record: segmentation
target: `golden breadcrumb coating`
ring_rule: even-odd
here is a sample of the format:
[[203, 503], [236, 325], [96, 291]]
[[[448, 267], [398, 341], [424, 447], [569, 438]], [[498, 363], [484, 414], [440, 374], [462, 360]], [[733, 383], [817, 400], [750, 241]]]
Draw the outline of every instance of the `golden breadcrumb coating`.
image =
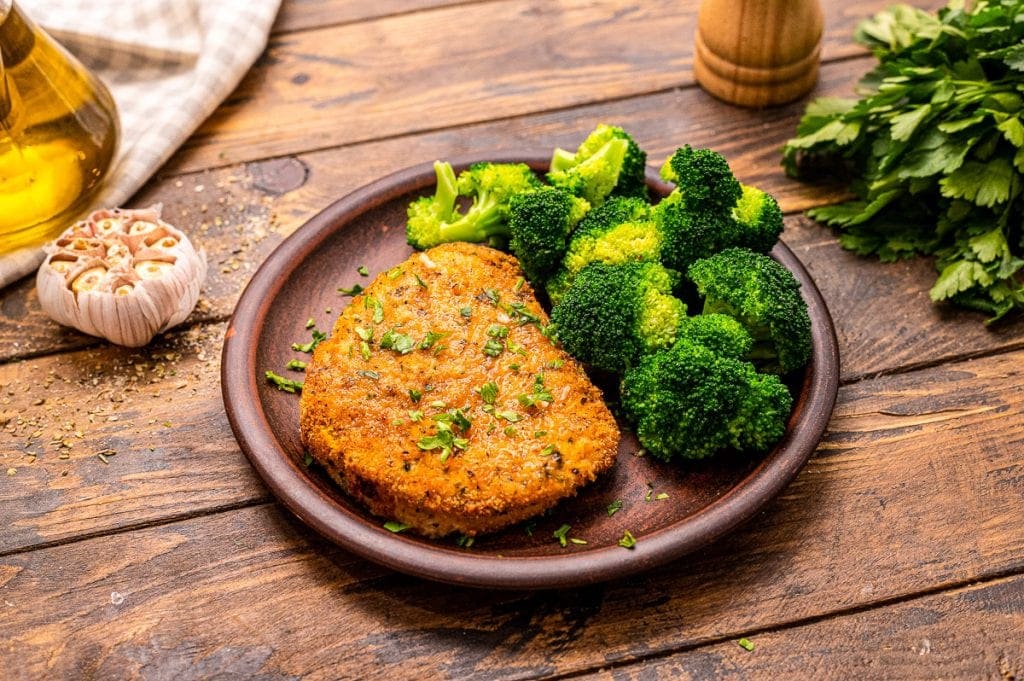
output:
[[302, 443], [348, 493], [377, 515], [405, 523], [426, 537], [459, 532], [469, 536], [494, 531], [542, 512], [576, 491], [612, 465], [619, 440], [619, 431], [599, 392], [576, 361], [541, 333], [548, 320], [513, 257], [481, 245], [453, 242], [416, 254], [395, 268], [381, 274], [342, 312], [329, 338], [318, 345], [308, 366], [300, 406]]

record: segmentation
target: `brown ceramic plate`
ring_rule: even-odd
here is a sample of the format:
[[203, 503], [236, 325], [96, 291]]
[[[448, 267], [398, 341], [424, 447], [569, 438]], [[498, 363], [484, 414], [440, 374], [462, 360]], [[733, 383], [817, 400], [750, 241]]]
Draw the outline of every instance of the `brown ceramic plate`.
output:
[[[794, 386], [797, 396], [786, 435], [771, 453], [753, 458], [727, 454], [711, 460], [670, 465], [632, 454], [640, 448], [631, 433], [622, 438], [617, 465], [604, 477], [533, 522], [477, 539], [471, 548], [460, 548], [451, 540], [428, 540], [383, 529], [383, 521], [357, 506], [315, 466], [306, 467], [299, 437], [298, 396], [274, 389], [263, 377], [266, 369], [289, 375], [283, 368], [289, 359], [303, 356], [291, 350], [291, 342], [310, 339], [305, 322], [312, 318], [326, 331], [350, 299], [338, 294], [337, 287], [369, 282], [376, 273], [404, 260], [411, 253], [404, 236], [405, 210], [411, 198], [433, 191], [434, 172], [428, 164], [387, 176], [337, 201], [283, 242], [261, 266], [242, 295], [226, 333], [222, 369], [223, 400], [234, 434], [254, 467], [285, 506], [316, 531], [358, 555], [406, 573], [454, 584], [507, 588], [544, 588], [580, 585], [620, 577], [662, 564], [708, 543], [747, 520], [794, 477], [817, 446], [833, 409], [838, 383], [837, 343], [830, 316], [817, 288], [793, 253], [781, 243], [772, 254], [800, 279], [812, 321], [814, 347], [812, 361]], [[568, 535], [586, 542], [562, 547], [552, 534], [563, 524], [572, 525]], [[546, 166], [547, 156], [538, 154], [488, 160], [522, 160], [539, 170]], [[635, 548], [627, 550], [617, 544], [627, 529], [638, 539]], [[648, 180], [654, 195], [663, 196], [669, 189], [652, 174]], [[620, 500], [622, 509], [610, 517], [607, 507]], [[364, 264], [371, 277], [360, 277], [355, 269]], [[460, 169], [474, 159], [453, 164]]]

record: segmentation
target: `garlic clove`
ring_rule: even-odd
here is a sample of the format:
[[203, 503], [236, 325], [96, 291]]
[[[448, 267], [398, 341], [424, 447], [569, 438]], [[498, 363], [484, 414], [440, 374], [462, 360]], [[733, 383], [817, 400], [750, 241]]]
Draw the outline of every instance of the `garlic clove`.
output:
[[184, 233], [160, 219], [160, 206], [147, 209], [95, 211], [86, 219], [68, 228], [60, 238], [46, 247], [48, 254], [37, 274], [37, 287], [40, 303], [46, 313], [58, 322], [124, 346], [137, 347], [147, 344], [155, 335], [184, 321], [196, 305], [207, 267], [204, 252], [196, 250]]

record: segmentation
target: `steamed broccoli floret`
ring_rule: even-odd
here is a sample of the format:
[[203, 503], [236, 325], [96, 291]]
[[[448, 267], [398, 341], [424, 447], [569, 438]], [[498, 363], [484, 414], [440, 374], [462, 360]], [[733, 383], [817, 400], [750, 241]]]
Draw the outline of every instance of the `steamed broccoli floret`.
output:
[[566, 251], [568, 235], [590, 209], [586, 201], [558, 188], [543, 187], [536, 190], [517, 194], [510, 200], [508, 222], [511, 252], [519, 259], [520, 265], [532, 283], [542, 285], [558, 267]]
[[[477, 163], [456, 177], [449, 163], [435, 162], [434, 166], [437, 177], [437, 187], [433, 196], [423, 197], [412, 202], [408, 209], [407, 242], [415, 248], [424, 249], [443, 243], [458, 241], [479, 242], [507, 236], [508, 203], [515, 194], [540, 187], [541, 183], [526, 164]], [[463, 215], [457, 210], [456, 202], [459, 196], [471, 198], [472, 202]]]
[[737, 359], [745, 359], [752, 347], [753, 341], [743, 325], [732, 317], [721, 314], [703, 314], [684, 318], [681, 322], [677, 333], [678, 339], [686, 339], [700, 344], [722, 356]]
[[741, 185], [733, 175], [724, 157], [714, 151], [687, 147], [679, 148], [666, 162], [661, 169], [662, 178], [677, 184], [677, 188], [654, 208], [653, 218], [665, 236], [663, 262], [670, 267], [683, 271], [693, 262], [726, 248], [739, 246], [766, 253], [774, 244], [783, 228], [782, 215], [775, 200], [761, 190]]
[[688, 270], [688, 275], [704, 299], [704, 313], [722, 313], [735, 317], [746, 329], [755, 341], [749, 357], [761, 370], [773, 373], [787, 373], [805, 365], [811, 354], [810, 322], [806, 305], [799, 293], [800, 285], [790, 271], [769, 257], [743, 248], [731, 248], [694, 263]]
[[759, 374], [750, 363], [721, 355], [696, 340], [681, 337], [671, 348], [643, 357], [638, 365], [625, 373], [621, 388], [623, 409], [636, 425], [637, 436], [646, 451], [663, 460], [678, 458], [696, 459], [707, 457], [724, 448], [731, 447], [744, 451], [764, 451], [782, 436], [792, 400], [785, 386], [776, 376]]
[[558, 273], [548, 282], [547, 289], [553, 303], [559, 300], [580, 270], [592, 262], [611, 264], [635, 261], [658, 261], [661, 250], [661, 236], [649, 218], [651, 207], [645, 200], [633, 197], [614, 197], [592, 211], [582, 220], [573, 233]]
[[620, 371], [636, 362], [641, 355], [669, 346], [675, 341], [677, 330], [686, 310], [685, 304], [670, 294], [678, 276], [657, 263], [626, 263], [615, 265], [592, 263], [580, 271], [572, 284], [552, 311], [552, 320], [558, 331], [558, 337], [567, 351], [578, 359], [595, 367], [610, 371]]
[[611, 194], [642, 197], [647, 197], [645, 174], [646, 155], [629, 135], [619, 127], [601, 124], [584, 140], [575, 153], [556, 148], [553, 154], [548, 179], [551, 184], [565, 189], [585, 199], [594, 206], [600, 205]]

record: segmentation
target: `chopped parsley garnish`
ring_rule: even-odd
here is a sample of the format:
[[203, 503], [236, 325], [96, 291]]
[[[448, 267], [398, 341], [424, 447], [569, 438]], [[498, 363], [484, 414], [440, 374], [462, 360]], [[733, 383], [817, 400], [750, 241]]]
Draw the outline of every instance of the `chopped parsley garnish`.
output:
[[379, 380], [380, 376], [377, 372], [369, 370], [360, 370], [355, 373], [366, 378], [373, 380]]
[[272, 371], [266, 371], [265, 376], [270, 383], [280, 390], [291, 393], [296, 393], [302, 390], [303, 386], [302, 382], [289, 379], [279, 375]]
[[428, 404], [430, 407], [443, 409], [447, 406], [445, 402], [441, 400], [436, 400]]
[[517, 363], [512, 363], [509, 365], [509, 369], [514, 372], [518, 372], [521, 368], [519, 364]]
[[422, 391], [415, 389], [409, 389], [408, 394], [410, 398], [413, 403], [419, 403], [423, 395]]
[[498, 387], [496, 383], [492, 382], [488, 382], [479, 388], [478, 391], [482, 399], [485, 404], [492, 405], [495, 403], [498, 393]]
[[516, 427], [510, 426], [506, 426], [503, 431], [504, 435], [508, 437], [514, 437], [517, 433]]
[[579, 538], [571, 537], [567, 539], [570, 542], [577, 545], [586, 545], [587, 541], [584, 540]]
[[310, 329], [314, 327], [315, 325], [315, 320], [312, 318], [308, 318], [305, 324], [305, 328]]
[[539, 316], [527, 309], [526, 305], [521, 302], [512, 302], [505, 309], [512, 317], [518, 320], [519, 325], [523, 325], [529, 323], [539, 324], [541, 320]]
[[504, 347], [502, 343], [492, 338], [485, 343], [482, 349], [483, 353], [491, 357], [498, 357], [504, 351]]
[[521, 421], [523, 417], [522, 415], [516, 412], [512, 411], [496, 411], [494, 415], [507, 421], [511, 423], [515, 423]]
[[426, 289], [429, 287], [427, 285], [418, 274], [414, 273], [413, 275], [418, 286], [419, 286], [424, 289]]
[[374, 332], [372, 328], [368, 328], [356, 326], [354, 330], [357, 336], [362, 340], [368, 342], [372, 341]]
[[467, 431], [471, 426], [471, 421], [466, 415], [462, 409], [454, 409], [446, 412], [433, 415], [431, 418], [436, 421], [454, 425], [463, 432]]
[[464, 438], [456, 438], [454, 432], [449, 424], [442, 420], [436, 422], [437, 430], [435, 435], [424, 437], [417, 441], [417, 445], [421, 450], [428, 451], [436, 449], [441, 449], [440, 461], [445, 462], [449, 457], [454, 449], [465, 449], [468, 445], [468, 440]]
[[420, 349], [430, 349], [441, 339], [448, 335], [447, 333], [428, 331], [427, 335], [419, 345]]
[[553, 532], [553, 537], [557, 539], [559, 543], [562, 547], [566, 547], [568, 542], [567, 535], [568, 531], [572, 528], [569, 524], [564, 524]]
[[623, 508], [623, 502], [620, 500], [615, 500], [609, 504], [607, 508], [607, 515], [610, 517], [616, 513]]
[[343, 295], [348, 296], [354, 296], [360, 293], [364, 290], [364, 287], [357, 283], [352, 285], [351, 287], [340, 287], [336, 290]]
[[369, 276], [369, 270], [365, 265], [361, 265], [356, 268], [357, 273], [364, 277]]
[[669, 494], [662, 492], [664, 493], [660, 493], [655, 496], [655, 500], [664, 500], [669, 498]]
[[372, 321], [377, 324], [383, 322], [384, 312], [382, 304], [376, 298], [369, 296], [364, 299], [364, 308], [372, 311]]
[[313, 458], [311, 454], [306, 451], [303, 458], [303, 465], [308, 468], [313, 462]]
[[415, 350], [417, 346], [416, 341], [408, 335], [399, 332], [393, 328], [385, 332], [380, 339], [379, 344], [381, 348], [391, 350], [402, 355], [408, 354]]
[[498, 291], [494, 289], [485, 289], [483, 292], [484, 298], [496, 306], [500, 303], [500, 295]]
[[466, 306], [459, 309], [459, 312], [461, 316], [468, 319], [472, 316], [472, 307]]
[[751, 652], [755, 649], [755, 644], [747, 638], [741, 638], [735, 642], [746, 651]]
[[536, 374], [535, 380], [531, 393], [525, 394], [520, 394], [517, 398], [521, 406], [528, 408], [541, 404], [553, 402], [553, 398], [550, 392], [544, 386], [544, 379], [543, 374]]
[[492, 338], [506, 338], [509, 334], [509, 329], [505, 326], [494, 324], [489, 326], [485, 333]]
[[369, 360], [371, 356], [371, 350], [369, 344], [365, 341], [360, 342], [360, 353], [364, 360]]
[[542, 430], [538, 430], [534, 432], [534, 438], [541, 438], [547, 435], [547, 431]]
[[324, 340], [327, 338], [327, 334], [318, 330], [314, 327], [311, 333], [312, 337], [311, 341], [305, 344], [295, 343], [291, 346], [293, 350], [306, 353], [312, 353], [317, 346]]
[[652, 501], [653, 497], [653, 487], [649, 482], [648, 484], [647, 482], [648, 490], [645, 496], [645, 501], [648, 502]]
[[290, 359], [285, 366], [286, 370], [287, 369], [298, 371], [304, 371], [307, 366], [307, 362], [295, 359]]
[[549, 444], [543, 448], [541, 452], [541, 456], [550, 456], [556, 453], [556, 449], [554, 444]]
[[457, 546], [464, 548], [469, 548], [473, 546], [475, 539], [474, 537], [461, 534], [457, 538], [455, 542]]
[[418, 410], [410, 410], [408, 413], [410, 420], [414, 422], [419, 422], [423, 419], [424, 415], [422, 411]]
[[555, 369], [559, 369], [564, 365], [564, 361], [561, 359], [556, 359], [546, 363], [546, 368]]
[[403, 271], [401, 267], [395, 267], [390, 269], [389, 269], [386, 275], [389, 280], [393, 280], [397, 278], [401, 275]]
[[396, 521], [388, 521], [383, 524], [383, 527], [391, 532], [395, 533], [399, 533], [411, 527], [411, 525], [403, 523]]
[[525, 524], [523, 528], [526, 535], [532, 537], [534, 531], [536, 527], [536, 521], [532, 521]]
[[525, 279], [523, 277], [519, 277], [514, 285], [513, 290], [517, 292], [521, 290], [525, 283]]
[[625, 530], [622, 538], [618, 541], [618, 545], [624, 548], [628, 549], [632, 549], [636, 546], [637, 541], [633, 534], [629, 530]]

